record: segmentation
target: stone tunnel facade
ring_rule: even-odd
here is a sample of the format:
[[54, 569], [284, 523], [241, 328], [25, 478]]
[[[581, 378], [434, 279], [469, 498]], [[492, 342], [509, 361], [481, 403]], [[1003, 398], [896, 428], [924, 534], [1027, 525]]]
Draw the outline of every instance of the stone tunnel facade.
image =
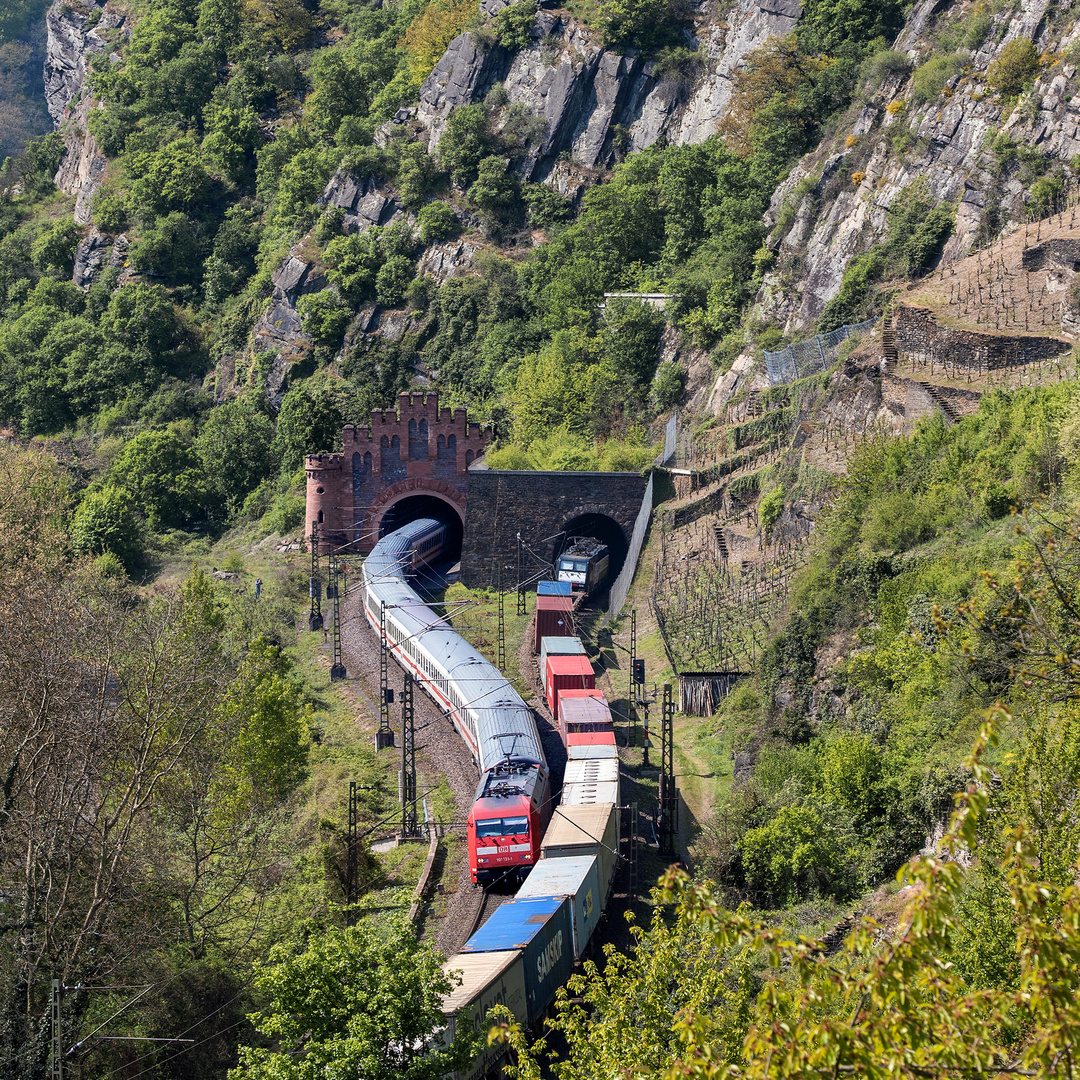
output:
[[399, 410], [375, 410], [369, 428], [347, 425], [343, 431], [343, 450], [339, 453], [317, 453], [306, 456], [306, 535], [317, 528], [320, 554], [336, 552], [367, 554], [378, 540], [385, 515], [400, 500], [416, 495], [430, 495], [449, 505], [464, 524], [466, 505], [468, 468], [490, 443], [491, 433], [468, 421], [465, 409], [439, 408], [437, 393], [399, 395]]
[[492, 471], [483, 466], [469, 470], [467, 494], [469, 511], [466, 519], [461, 561], [461, 581], [471, 588], [495, 587], [501, 572], [502, 587], [509, 590], [516, 581], [519, 532], [523, 546], [524, 576], [528, 578], [553, 559], [567, 526], [583, 519], [607, 519], [610, 528], [622, 538], [622, 550], [625, 555], [648, 482], [646, 477], [636, 473]]

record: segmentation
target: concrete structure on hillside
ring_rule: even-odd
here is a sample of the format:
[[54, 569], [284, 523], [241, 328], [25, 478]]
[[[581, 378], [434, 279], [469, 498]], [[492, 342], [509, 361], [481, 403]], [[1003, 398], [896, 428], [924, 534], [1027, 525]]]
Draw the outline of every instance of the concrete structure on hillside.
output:
[[367, 554], [382, 534], [399, 524], [428, 513], [446, 520], [452, 534], [451, 542], [460, 544], [465, 518], [468, 467], [482, 454], [491, 440], [491, 433], [468, 421], [465, 409], [439, 408], [437, 393], [401, 393], [398, 410], [375, 410], [369, 428], [344, 427], [342, 453], [315, 453], [306, 456], [306, 532], [310, 536], [313, 524], [318, 527], [320, 553], [341, 552]]

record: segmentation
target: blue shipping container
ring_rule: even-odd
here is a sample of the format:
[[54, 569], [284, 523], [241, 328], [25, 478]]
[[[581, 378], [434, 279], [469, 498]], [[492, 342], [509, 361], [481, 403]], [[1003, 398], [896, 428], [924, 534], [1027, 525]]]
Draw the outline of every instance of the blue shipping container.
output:
[[572, 903], [574, 934], [574, 949], [577, 959], [582, 956], [599, 921], [602, 906], [597, 858], [594, 854], [572, 857], [542, 859], [533, 867], [517, 895], [518, 899], [546, 897], [570, 896]]
[[572, 582], [548, 581], [539, 581], [537, 584], [537, 595], [549, 595], [568, 596], [572, 595]]
[[523, 954], [528, 1026], [539, 1022], [544, 1010], [554, 999], [557, 990], [572, 974], [574, 962], [573, 922], [569, 895], [539, 899], [510, 900], [501, 905], [463, 947], [461, 953], [521, 950]]

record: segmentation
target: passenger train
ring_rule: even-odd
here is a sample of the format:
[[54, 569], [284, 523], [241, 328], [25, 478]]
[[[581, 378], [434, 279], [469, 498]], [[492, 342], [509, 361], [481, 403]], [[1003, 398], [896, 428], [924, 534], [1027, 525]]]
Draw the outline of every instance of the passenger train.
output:
[[447, 713], [469, 750], [480, 776], [467, 826], [471, 878], [480, 885], [522, 874], [540, 858], [540, 843], [552, 811], [549, 771], [531, 710], [492, 664], [423, 603], [406, 579], [441, 553], [445, 527], [434, 519], [419, 519], [380, 539], [364, 563], [362, 573], [364, 613], [378, 635], [384, 622], [387, 645], [400, 664], [414, 675], [421, 688]]
[[444, 966], [459, 985], [441, 1004], [447, 1022], [441, 1038], [449, 1041], [463, 1026], [474, 1032], [481, 1048], [478, 1058], [452, 1080], [479, 1080], [497, 1071], [504, 1049], [500, 1044], [486, 1045], [487, 1015], [492, 1005], [503, 1005], [527, 1028], [537, 1030], [557, 991], [590, 948], [613, 885], [619, 860], [619, 764], [609, 709], [595, 681], [580, 641], [565, 637], [542, 638], [545, 692], [569, 756], [560, 805], [554, 805], [548, 768], [532, 712], [496, 668], [426, 606], [408, 580], [442, 555], [446, 529], [434, 519], [420, 519], [380, 539], [362, 567], [362, 600], [366, 617], [399, 662], [448, 715], [470, 751], [480, 776], [467, 824], [470, 873], [476, 883], [526, 879], [517, 895], [503, 903]]

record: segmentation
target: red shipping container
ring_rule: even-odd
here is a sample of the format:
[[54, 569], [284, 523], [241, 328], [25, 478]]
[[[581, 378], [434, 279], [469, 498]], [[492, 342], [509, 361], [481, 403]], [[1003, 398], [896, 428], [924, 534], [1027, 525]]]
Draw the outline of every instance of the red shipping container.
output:
[[568, 596], [538, 596], [534, 627], [534, 653], [539, 653], [543, 637], [573, 636], [573, 623], [572, 618], [573, 598]]
[[548, 704], [556, 721], [558, 721], [559, 691], [564, 690], [595, 689], [595, 676], [592, 665], [585, 656], [548, 656], [546, 679], [546, 694]]
[[614, 745], [614, 730], [610, 708], [601, 691], [594, 690], [561, 690], [558, 695], [559, 702], [558, 721], [560, 735], [565, 745]]

